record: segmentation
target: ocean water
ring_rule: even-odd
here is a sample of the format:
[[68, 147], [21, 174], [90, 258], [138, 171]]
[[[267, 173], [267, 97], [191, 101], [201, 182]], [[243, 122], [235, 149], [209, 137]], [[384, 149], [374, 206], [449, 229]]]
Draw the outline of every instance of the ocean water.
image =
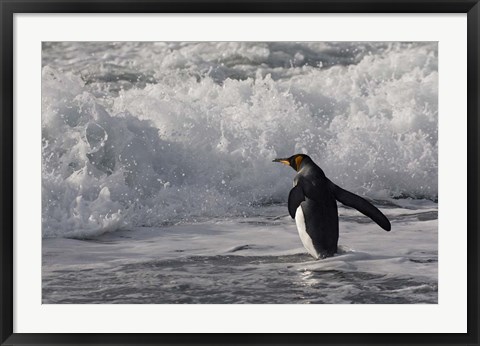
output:
[[[42, 48], [42, 167], [43, 303], [437, 303], [438, 56], [436, 43], [422, 42], [266, 42], [45, 42]], [[389, 234], [354, 210], [340, 206], [340, 252], [335, 257], [315, 262], [303, 249], [293, 221], [287, 214], [286, 201], [295, 171], [270, 161], [297, 153], [308, 153], [334, 183], [373, 201], [393, 223]]]

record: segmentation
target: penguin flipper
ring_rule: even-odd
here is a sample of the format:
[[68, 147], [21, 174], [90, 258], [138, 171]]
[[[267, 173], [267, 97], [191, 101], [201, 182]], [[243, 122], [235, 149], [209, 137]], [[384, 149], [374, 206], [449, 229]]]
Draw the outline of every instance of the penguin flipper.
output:
[[354, 208], [370, 218], [386, 231], [391, 231], [391, 225], [389, 221], [385, 215], [378, 209], [369, 202], [363, 198], [348, 191], [341, 188], [333, 183], [334, 182], [329, 181], [330, 188], [334, 195], [337, 200], [343, 204]]
[[288, 207], [289, 213], [292, 218], [295, 218], [296, 210], [305, 199], [305, 196], [302, 188], [299, 184], [290, 190], [290, 191], [288, 199]]

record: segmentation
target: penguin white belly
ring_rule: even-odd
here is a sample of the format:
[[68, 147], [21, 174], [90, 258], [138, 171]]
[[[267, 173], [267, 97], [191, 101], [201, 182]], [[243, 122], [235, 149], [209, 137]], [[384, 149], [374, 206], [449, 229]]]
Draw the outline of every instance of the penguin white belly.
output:
[[304, 214], [301, 206], [299, 206], [296, 211], [295, 216], [295, 220], [298, 232], [302, 242], [304, 246], [310, 255], [311, 255], [318, 260], [320, 256], [313, 245], [312, 239], [311, 239], [306, 230], [307, 226], [306, 225]]

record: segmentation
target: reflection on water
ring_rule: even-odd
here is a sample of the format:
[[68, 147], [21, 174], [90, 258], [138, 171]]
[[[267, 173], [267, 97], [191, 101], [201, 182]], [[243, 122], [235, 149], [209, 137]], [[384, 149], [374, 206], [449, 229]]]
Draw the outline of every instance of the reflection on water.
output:
[[209, 304], [252, 303], [256, 304], [269, 303], [437, 303], [437, 284], [432, 282], [422, 282], [419, 278], [403, 277], [392, 277], [362, 272], [335, 270], [309, 270], [302, 267], [311, 263], [311, 259], [306, 253], [280, 256], [193, 256], [164, 260], [130, 264], [108, 269], [93, 269], [69, 271], [65, 270], [54, 271], [43, 279], [43, 303], [122, 303], [135, 304], [168, 303]]

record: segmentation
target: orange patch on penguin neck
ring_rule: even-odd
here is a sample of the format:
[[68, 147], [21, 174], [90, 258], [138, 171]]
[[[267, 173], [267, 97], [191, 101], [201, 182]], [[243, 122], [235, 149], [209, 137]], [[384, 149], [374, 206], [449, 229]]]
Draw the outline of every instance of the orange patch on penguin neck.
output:
[[302, 156], [298, 156], [294, 158], [296, 159], [295, 160], [297, 171], [300, 169], [300, 166], [302, 162], [303, 158]]

